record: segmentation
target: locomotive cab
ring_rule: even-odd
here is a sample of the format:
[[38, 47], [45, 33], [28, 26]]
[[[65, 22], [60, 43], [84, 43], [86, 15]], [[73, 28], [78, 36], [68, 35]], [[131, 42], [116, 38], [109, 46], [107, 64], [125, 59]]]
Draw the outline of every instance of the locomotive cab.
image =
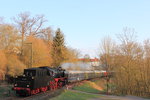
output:
[[25, 87], [30, 88], [33, 84], [33, 82], [36, 75], [36, 70], [29, 70], [25, 69], [24, 72], [24, 74], [20, 76], [16, 76], [15, 81], [15, 86], [18, 87], [27, 88]]
[[23, 95], [27, 94], [30, 90], [32, 87], [34, 82], [34, 78], [36, 74], [36, 71], [34, 70], [26, 70], [25, 68], [24, 73], [24, 74], [20, 76], [16, 76], [15, 80], [14, 81], [14, 88], [13, 88], [16, 92], [16, 94]]

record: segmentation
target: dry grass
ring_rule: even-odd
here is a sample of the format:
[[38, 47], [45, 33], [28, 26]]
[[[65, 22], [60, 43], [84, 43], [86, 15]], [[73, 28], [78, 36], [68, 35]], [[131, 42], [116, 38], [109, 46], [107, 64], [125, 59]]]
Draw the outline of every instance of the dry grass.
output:
[[96, 84], [96, 83], [89, 81], [86, 82], [92, 87], [98, 90], [103, 91], [103, 88], [99, 85]]

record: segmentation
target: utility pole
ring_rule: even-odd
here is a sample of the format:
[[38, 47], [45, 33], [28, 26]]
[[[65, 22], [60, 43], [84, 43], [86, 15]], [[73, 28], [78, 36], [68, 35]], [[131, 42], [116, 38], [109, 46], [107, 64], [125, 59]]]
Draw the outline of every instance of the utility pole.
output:
[[107, 86], [107, 96], [109, 93], [109, 80], [110, 80], [108, 75], [108, 71], [107, 74], [106, 78]]
[[30, 68], [32, 68], [33, 64], [33, 48], [32, 43], [25, 43], [26, 45], [30, 45], [30, 51], [31, 49], [30, 53], [31, 51], [30, 55], [31, 53], [30, 58]]
[[30, 62], [31, 60], [31, 67], [30, 65], [31, 69], [33, 65], [33, 47], [31, 42], [31, 57]]
[[107, 90], [106, 88], [107, 92], [107, 96], [109, 93], [109, 77], [108, 73], [109, 75], [108, 70], [109, 64], [108, 66], [107, 60], [105, 60], [106, 62], [106, 74], [105, 79], [106, 77], [106, 82], [107, 88], [106, 86]]

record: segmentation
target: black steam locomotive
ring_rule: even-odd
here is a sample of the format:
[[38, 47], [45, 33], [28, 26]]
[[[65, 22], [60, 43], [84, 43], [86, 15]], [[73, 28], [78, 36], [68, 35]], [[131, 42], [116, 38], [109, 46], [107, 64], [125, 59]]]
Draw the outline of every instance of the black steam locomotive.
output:
[[44, 92], [48, 90], [54, 90], [61, 87], [65, 85], [69, 82], [74, 82], [83, 80], [88, 79], [96, 78], [100, 77], [105, 76], [107, 75], [106, 71], [66, 71], [60, 67], [56, 68], [52, 68], [45, 66], [46, 67], [42, 67], [34, 68], [24, 69], [24, 74], [20, 76], [17, 76], [14, 81], [14, 85], [13, 90], [17, 92], [15, 93], [19, 95], [23, 95], [27, 96], [36, 94], [40, 92]]
[[14, 80], [14, 86], [13, 90], [17, 91], [16, 92], [16, 94], [23, 95], [31, 95], [36, 94], [40, 92], [44, 92], [50, 89], [53, 90], [51, 89], [56, 89], [60, 87], [61, 87], [67, 83], [67, 77], [68, 77], [66, 73], [65, 74], [65, 70], [60, 67], [58, 68], [42, 67], [37, 67], [39, 68], [34, 68], [24, 69], [24, 74], [20, 76], [16, 76], [16, 78]]

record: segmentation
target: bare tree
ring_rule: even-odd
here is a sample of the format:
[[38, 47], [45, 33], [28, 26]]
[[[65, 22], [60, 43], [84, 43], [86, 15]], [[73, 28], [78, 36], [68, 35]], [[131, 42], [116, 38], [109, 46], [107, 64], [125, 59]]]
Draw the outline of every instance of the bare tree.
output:
[[44, 23], [46, 20], [45, 20], [43, 15], [38, 15], [34, 17], [30, 17], [32, 16], [28, 13], [27, 12], [23, 13], [20, 13], [16, 18], [15, 16], [14, 21], [18, 29], [20, 34], [21, 34], [22, 39], [21, 48], [21, 55], [22, 53], [23, 47], [25, 36], [30, 35], [36, 36], [40, 34], [42, 31], [41, 32], [42, 28], [42, 27]]
[[112, 61], [111, 56], [112, 56], [114, 51], [115, 45], [114, 41], [111, 41], [113, 40], [109, 37], [105, 37], [102, 41], [101, 44], [100, 48], [101, 46], [100, 51], [100, 60], [105, 69], [108, 71], [111, 67], [110, 64], [111, 66], [111, 59]]
[[118, 35], [120, 37], [118, 37], [121, 42], [118, 46], [119, 48], [118, 52], [116, 53], [115, 62], [117, 63], [115, 69], [116, 73], [117, 71], [116, 75], [115, 80], [116, 78], [115, 85], [116, 83], [118, 87], [117, 90], [122, 93], [129, 94], [133, 94], [138, 95], [136, 94], [140, 91], [143, 91], [141, 87], [144, 82], [141, 83], [142, 80], [144, 80], [143, 71], [144, 73], [143, 67], [142, 69], [143, 59], [143, 51], [142, 46], [138, 43], [136, 41], [136, 33], [134, 29], [126, 28], [123, 31], [123, 33]]
[[41, 30], [42, 34], [41, 33], [38, 37], [44, 40], [48, 43], [51, 43], [53, 40], [54, 35], [53, 37], [53, 35], [54, 33], [52, 29], [50, 28], [52, 27], [47, 27]]
[[[47, 44], [47, 42], [46, 44], [43, 40], [33, 36], [29, 36], [29, 38], [28, 36], [25, 42], [27, 43], [31, 43], [33, 44], [24, 46], [24, 55], [23, 57], [26, 64], [27, 65], [29, 66], [27, 67], [31, 67], [46, 66], [50, 66], [52, 62], [52, 58], [50, 52], [50, 50], [53, 48], [49, 48]], [[32, 55], [32, 60], [31, 58]], [[32, 51], [30, 50], [32, 49]], [[31, 47], [32, 45], [32, 48]]]
[[18, 43], [20, 38], [19, 38], [17, 29], [13, 26], [11, 25], [6, 24], [2, 24], [1, 26], [0, 24], [0, 49], [2, 49], [6, 51], [10, 51], [15, 47], [16, 47]]
[[105, 70], [107, 70], [113, 67], [114, 72], [115, 70], [115, 75], [113, 79], [113, 81], [116, 87], [115, 88], [115, 92], [117, 93], [134, 95], [143, 96], [148, 96], [150, 92], [150, 84], [149, 86], [150, 80], [150, 76], [149, 72], [150, 68], [150, 46], [150, 41], [148, 40], [145, 41], [143, 46], [140, 43], [136, 42], [136, 33], [134, 29], [126, 28], [123, 31], [123, 33], [118, 35], [118, 37], [120, 41], [121, 42], [114, 46], [113, 43], [110, 38], [104, 38], [104, 40], [102, 42], [101, 49], [101, 53], [100, 60], [102, 64], [104, 64], [107, 69]]

